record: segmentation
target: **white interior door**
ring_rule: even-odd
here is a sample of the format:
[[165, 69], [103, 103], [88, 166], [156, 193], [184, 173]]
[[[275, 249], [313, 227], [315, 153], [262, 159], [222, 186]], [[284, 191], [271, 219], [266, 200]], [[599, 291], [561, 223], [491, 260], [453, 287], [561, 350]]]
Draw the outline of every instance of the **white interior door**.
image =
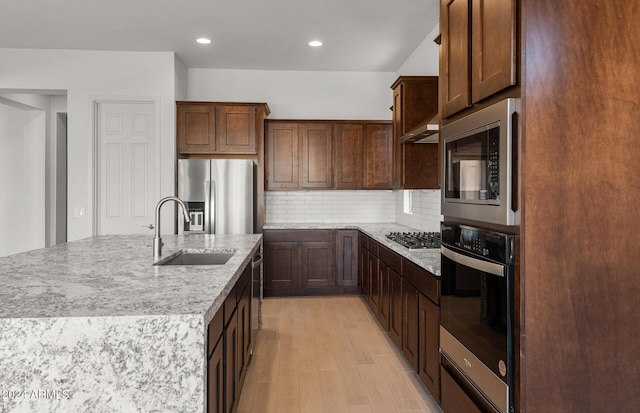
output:
[[155, 103], [143, 102], [141, 103], [98, 103], [98, 117], [97, 138], [98, 148], [97, 229], [98, 235], [113, 234], [152, 234], [153, 230], [147, 227], [154, 222], [154, 213], [155, 203], [158, 199], [155, 149], [158, 144], [155, 129]]

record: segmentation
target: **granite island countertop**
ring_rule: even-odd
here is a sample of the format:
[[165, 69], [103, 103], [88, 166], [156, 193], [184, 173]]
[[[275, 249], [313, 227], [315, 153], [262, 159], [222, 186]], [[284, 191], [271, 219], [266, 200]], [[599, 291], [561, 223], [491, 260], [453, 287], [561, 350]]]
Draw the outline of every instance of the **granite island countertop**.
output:
[[206, 331], [208, 325], [242, 272], [262, 243], [260, 234], [234, 235], [185, 235], [164, 235], [163, 257], [179, 250], [235, 250], [227, 264], [215, 266], [153, 266], [152, 237], [144, 235], [94, 237], [42, 249], [0, 258], [0, 412], [52, 411], [97, 412], [137, 411], [142, 412], [204, 412], [206, 405]]
[[440, 249], [421, 249], [411, 250], [397, 243], [386, 238], [386, 234], [393, 232], [419, 232], [421, 230], [395, 223], [300, 223], [290, 224], [270, 223], [263, 226], [264, 230], [289, 229], [354, 229], [359, 230], [372, 238], [376, 241], [428, 271], [434, 275], [439, 277], [441, 274], [441, 256]]

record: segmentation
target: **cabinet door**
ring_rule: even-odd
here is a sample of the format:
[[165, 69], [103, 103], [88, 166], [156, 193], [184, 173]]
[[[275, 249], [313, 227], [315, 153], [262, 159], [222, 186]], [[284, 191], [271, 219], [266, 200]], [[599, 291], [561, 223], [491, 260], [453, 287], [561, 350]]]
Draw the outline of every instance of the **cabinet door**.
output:
[[177, 117], [176, 121], [177, 129], [177, 152], [181, 154], [207, 154], [214, 153], [216, 149], [215, 143], [216, 127], [215, 106], [206, 104], [196, 105], [189, 104], [185, 105], [178, 104], [177, 109]]
[[247, 285], [238, 303], [237, 311], [238, 335], [238, 365], [239, 389], [241, 389], [245, 379], [249, 362], [251, 349], [250, 345], [251, 325], [251, 289], [250, 285]]
[[418, 290], [409, 283], [403, 280], [402, 293], [402, 300], [403, 326], [402, 333], [403, 337], [402, 342], [402, 350], [405, 358], [415, 371], [418, 371], [419, 337], [418, 325], [419, 313], [418, 309], [419, 305]]
[[359, 275], [360, 278], [359, 283], [362, 289], [363, 295], [368, 301], [369, 294], [370, 284], [369, 259], [369, 253], [367, 249], [362, 244], [360, 247], [360, 253], [359, 264], [361, 267]]
[[403, 85], [399, 83], [393, 90], [393, 118], [392, 122], [393, 136], [393, 186], [397, 188], [402, 187], [402, 175], [403, 161], [400, 141], [399, 139], [403, 134], [402, 107]]
[[333, 159], [335, 172], [335, 189], [362, 189], [364, 186], [364, 124], [336, 124], [334, 127], [334, 155]]
[[440, 7], [441, 18], [440, 23], [442, 41], [440, 54], [441, 108], [443, 119], [471, 105], [470, 97], [469, 70], [470, 66], [469, 45], [469, 10], [470, 0], [441, 0]]
[[298, 287], [299, 259], [298, 242], [277, 242], [269, 241], [264, 243], [264, 294], [267, 296], [280, 293], [293, 293], [295, 288]]
[[393, 187], [393, 145], [392, 124], [367, 124], [365, 131], [365, 187], [371, 189], [388, 189]]
[[359, 250], [358, 245], [358, 230], [338, 230], [336, 233], [336, 259], [337, 285], [343, 287], [354, 287], [358, 285], [359, 270], [358, 261]]
[[335, 288], [335, 251], [333, 242], [326, 242], [319, 241], [315, 242], [305, 242], [301, 243], [301, 260], [300, 283], [302, 288], [307, 289], [326, 289]]
[[472, 7], [472, 39], [471, 43], [472, 53], [471, 87], [472, 93], [472, 101], [475, 103], [516, 83], [516, 58], [515, 54], [516, 30], [516, 9], [515, 0], [473, 0]]
[[389, 276], [389, 299], [390, 303], [389, 318], [389, 330], [391, 338], [398, 348], [402, 348], [403, 313], [402, 308], [402, 277], [390, 268], [388, 269]]
[[300, 125], [301, 155], [301, 187], [306, 188], [333, 188], [332, 154], [332, 127], [330, 123], [303, 123]]
[[370, 285], [369, 283], [369, 304], [373, 311], [377, 313], [379, 305], [380, 291], [380, 283], [378, 265], [379, 267], [379, 262], [378, 258], [369, 251], [368, 256], [369, 265], [368, 265]]
[[216, 109], [216, 153], [256, 154], [256, 108], [249, 106], [218, 106]]
[[440, 308], [425, 296], [419, 293], [419, 364], [418, 373], [421, 380], [437, 402], [440, 402], [440, 378], [439, 330]]
[[295, 189], [299, 187], [299, 127], [298, 123], [286, 122], [266, 122], [266, 141], [267, 155], [265, 159], [267, 172], [266, 189]]
[[403, 144], [403, 154], [404, 160], [402, 185], [403, 189], [439, 189], [439, 144]]
[[224, 406], [224, 384], [225, 380], [224, 371], [224, 345], [222, 340], [219, 340], [213, 351], [211, 356], [208, 361], [207, 374], [208, 385], [207, 400], [207, 413], [225, 413]]
[[238, 342], [238, 332], [237, 311], [233, 313], [225, 331], [225, 347], [224, 351], [225, 365], [225, 413], [233, 413], [237, 407], [239, 393]]
[[378, 267], [379, 277], [378, 275], [379, 285], [379, 299], [377, 313], [378, 313], [378, 317], [383, 327], [387, 331], [389, 331], [390, 307], [390, 299], [389, 276], [389, 267], [381, 260], [379, 260]]

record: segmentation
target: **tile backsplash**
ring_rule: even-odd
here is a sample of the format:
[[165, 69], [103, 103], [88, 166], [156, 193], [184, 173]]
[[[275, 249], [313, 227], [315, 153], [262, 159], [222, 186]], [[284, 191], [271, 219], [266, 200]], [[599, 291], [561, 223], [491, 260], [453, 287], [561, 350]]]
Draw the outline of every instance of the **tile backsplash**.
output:
[[412, 214], [404, 213], [404, 191], [399, 190], [394, 192], [396, 193], [396, 213], [395, 222], [404, 225], [428, 232], [440, 232], [440, 223], [443, 218], [441, 214], [441, 194], [440, 190], [412, 190]]
[[266, 222], [271, 224], [280, 223], [327, 223], [394, 222], [396, 215], [396, 195], [394, 191], [386, 190], [311, 190], [307, 191], [265, 191], [266, 217]]
[[266, 215], [266, 223], [272, 224], [293, 223], [359, 223], [394, 222], [424, 231], [440, 231], [439, 227], [442, 216], [440, 212], [440, 190], [414, 190], [412, 194], [412, 214], [403, 213], [404, 191], [400, 190], [310, 190], [308, 191], [265, 191]]

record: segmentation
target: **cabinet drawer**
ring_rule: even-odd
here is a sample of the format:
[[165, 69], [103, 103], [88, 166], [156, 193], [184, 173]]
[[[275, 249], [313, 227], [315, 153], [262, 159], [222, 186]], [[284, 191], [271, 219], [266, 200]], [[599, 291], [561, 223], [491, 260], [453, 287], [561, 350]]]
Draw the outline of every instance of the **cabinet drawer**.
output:
[[226, 327], [233, 314], [236, 308], [237, 304], [237, 283], [230, 292], [224, 302], [224, 323]]
[[392, 251], [383, 245], [379, 245], [379, 256], [382, 261], [389, 267], [399, 274], [402, 272], [401, 267], [402, 257], [396, 253]]
[[369, 250], [374, 256], [379, 257], [379, 246], [380, 244], [376, 241], [370, 238], [369, 239]]
[[334, 230], [290, 230], [287, 229], [283, 230], [264, 230], [264, 241], [267, 242], [334, 242], [335, 232]]
[[438, 306], [439, 304], [440, 295], [439, 286], [439, 280], [432, 274], [408, 260], [403, 258], [402, 261], [402, 274], [404, 278]]
[[215, 348], [215, 347], [222, 335], [223, 331], [224, 317], [223, 312], [224, 314], [223, 308], [220, 308], [213, 318], [209, 324], [208, 329], [208, 342], [207, 346], [208, 350], [207, 352], [207, 356], [210, 357]]
[[359, 245], [363, 247], [365, 248], [363, 249], [369, 250], [369, 237], [363, 233], [361, 232], [359, 232]]

